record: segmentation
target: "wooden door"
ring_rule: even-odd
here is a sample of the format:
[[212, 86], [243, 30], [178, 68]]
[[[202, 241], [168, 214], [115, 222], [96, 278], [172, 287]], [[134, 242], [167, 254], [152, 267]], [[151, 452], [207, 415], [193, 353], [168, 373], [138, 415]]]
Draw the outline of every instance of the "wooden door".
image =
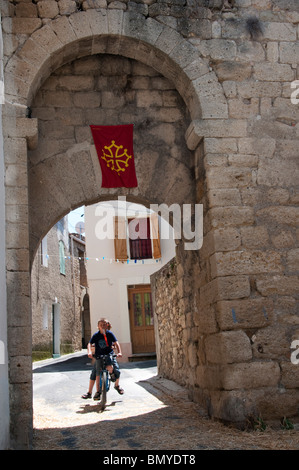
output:
[[133, 354], [144, 353], [151, 353], [155, 352], [155, 340], [153, 320], [153, 315], [151, 291], [151, 285], [141, 285], [128, 289], [129, 299], [130, 323], [132, 346], [132, 350]]

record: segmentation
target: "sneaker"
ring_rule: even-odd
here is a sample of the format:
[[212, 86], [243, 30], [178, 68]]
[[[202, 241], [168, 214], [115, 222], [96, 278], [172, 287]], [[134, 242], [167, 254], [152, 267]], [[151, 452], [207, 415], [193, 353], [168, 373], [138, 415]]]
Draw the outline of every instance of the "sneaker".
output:
[[91, 394], [92, 393], [87, 392], [87, 393], [81, 396], [81, 398], [86, 399], [88, 399], [92, 397]]
[[114, 373], [113, 372], [110, 376], [110, 378], [111, 382], [115, 382], [116, 380], [116, 378]]
[[93, 398], [95, 400], [100, 400], [101, 396], [101, 392], [96, 392]]

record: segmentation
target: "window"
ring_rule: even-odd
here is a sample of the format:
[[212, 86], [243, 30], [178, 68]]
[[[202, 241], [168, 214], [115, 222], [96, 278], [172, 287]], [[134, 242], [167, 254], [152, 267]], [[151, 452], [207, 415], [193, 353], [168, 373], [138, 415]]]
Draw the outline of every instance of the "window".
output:
[[59, 241], [59, 255], [60, 269], [60, 273], [64, 275], [65, 275], [65, 254], [64, 245], [63, 241]]
[[142, 218], [128, 219], [129, 239], [129, 245], [130, 259], [148, 259], [152, 258], [152, 252], [150, 228], [150, 218], [148, 217], [146, 218]]
[[122, 216], [115, 217], [115, 237], [114, 241], [115, 249], [115, 258], [121, 261], [124, 261], [128, 259], [136, 260], [155, 259], [161, 258], [160, 240], [159, 236], [158, 219], [157, 214], [153, 213], [149, 217], [133, 218], [126, 219], [126, 218]]

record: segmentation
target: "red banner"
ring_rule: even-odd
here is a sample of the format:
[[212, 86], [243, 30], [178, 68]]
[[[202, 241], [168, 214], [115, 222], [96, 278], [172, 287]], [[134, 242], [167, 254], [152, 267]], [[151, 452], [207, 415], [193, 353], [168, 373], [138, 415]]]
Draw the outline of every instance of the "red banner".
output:
[[100, 164], [102, 173], [102, 187], [106, 188], [125, 187], [137, 187], [138, 185], [135, 170], [133, 147], [133, 124], [126, 125], [106, 126], [100, 126], [90, 125], [93, 138]]

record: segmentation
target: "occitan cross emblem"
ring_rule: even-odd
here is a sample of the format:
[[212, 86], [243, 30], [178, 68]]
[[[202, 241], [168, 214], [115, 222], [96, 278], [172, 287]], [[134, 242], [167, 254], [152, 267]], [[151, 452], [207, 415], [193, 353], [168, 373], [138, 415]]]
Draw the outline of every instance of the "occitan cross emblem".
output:
[[[112, 171], [116, 171], [118, 175], [122, 172], [124, 172], [129, 165], [128, 161], [133, 157], [127, 153], [127, 149], [123, 149], [123, 147], [121, 144], [120, 146], [116, 145], [113, 139], [110, 146], [104, 146], [102, 159], [106, 162], [108, 169], [109, 167]], [[105, 150], [109, 151], [106, 154]]]

